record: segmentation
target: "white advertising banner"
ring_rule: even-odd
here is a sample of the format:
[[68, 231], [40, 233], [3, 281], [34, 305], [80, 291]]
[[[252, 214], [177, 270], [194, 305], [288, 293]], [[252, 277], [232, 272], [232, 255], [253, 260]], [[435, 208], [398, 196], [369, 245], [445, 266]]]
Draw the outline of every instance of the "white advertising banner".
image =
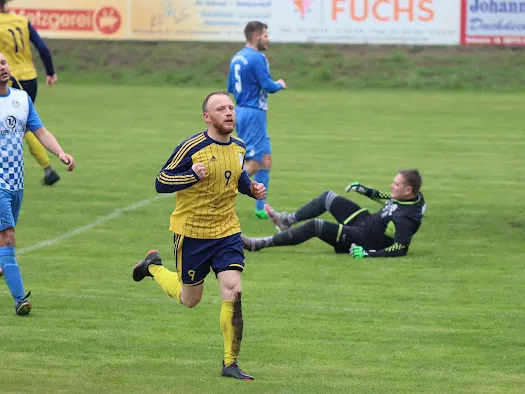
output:
[[462, 0], [463, 6], [461, 43], [465, 45], [479, 44], [494, 45], [525, 45], [525, 1], [483, 0]]
[[[128, 40], [215, 41], [244, 42], [243, 30], [248, 21], [258, 20], [269, 25], [270, 39], [274, 42], [361, 44], [456, 45], [460, 43], [461, 10], [467, 0], [74, 0], [17, 0], [10, 3], [11, 11], [27, 16], [44, 37], [56, 38]], [[492, 3], [497, 0], [471, 0], [471, 7], [478, 3]]]
[[353, 44], [391, 44], [434, 45], [458, 45], [460, 40], [461, 2], [456, 0], [273, 0], [270, 31], [272, 40], [282, 42], [307, 42]]

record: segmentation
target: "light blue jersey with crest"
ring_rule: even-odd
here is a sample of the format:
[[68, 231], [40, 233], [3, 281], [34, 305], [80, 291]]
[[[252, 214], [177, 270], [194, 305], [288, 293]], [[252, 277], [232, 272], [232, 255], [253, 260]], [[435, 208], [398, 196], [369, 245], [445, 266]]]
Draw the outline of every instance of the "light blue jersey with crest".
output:
[[283, 88], [281, 84], [275, 82], [270, 75], [269, 64], [267, 59], [264, 54], [249, 47], [244, 47], [231, 60], [228, 78], [227, 90], [234, 95], [237, 106], [246, 107], [267, 111], [268, 107], [268, 94], [277, 92]]
[[24, 91], [12, 88], [9, 88], [7, 95], [0, 95], [0, 150], [1, 158], [0, 181], [0, 189], [12, 191], [22, 190], [24, 187], [24, 168], [23, 145], [24, 135], [26, 131], [34, 132], [44, 126], [38, 115], [28, 94]]

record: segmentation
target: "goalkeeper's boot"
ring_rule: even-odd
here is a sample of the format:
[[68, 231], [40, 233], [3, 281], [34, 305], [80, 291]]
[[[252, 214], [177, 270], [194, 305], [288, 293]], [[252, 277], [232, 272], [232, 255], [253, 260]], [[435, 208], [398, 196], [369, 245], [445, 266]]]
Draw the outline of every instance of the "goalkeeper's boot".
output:
[[260, 219], [268, 219], [268, 215], [266, 211], [263, 209], [259, 210], [255, 210], [255, 216]]
[[31, 303], [28, 299], [31, 293], [30, 290], [25, 296], [25, 297], [18, 301], [15, 306], [15, 311], [17, 315], [21, 316], [28, 315], [30, 312], [32, 308], [32, 304]]
[[280, 213], [275, 211], [269, 204], [265, 204], [264, 208], [269, 218], [279, 231], [284, 231], [290, 228], [293, 223], [292, 219], [290, 214], [285, 212]]
[[50, 186], [54, 184], [60, 180], [60, 177], [58, 173], [51, 167], [49, 169], [43, 170], [45, 171], [45, 175], [41, 182], [42, 185]]
[[260, 239], [255, 238], [251, 238], [247, 236], [241, 234], [241, 239], [243, 243], [243, 248], [248, 251], [257, 251], [261, 249], [257, 241]]
[[158, 265], [162, 265], [162, 261], [159, 252], [156, 250], [152, 250], [147, 253], [145, 258], [135, 265], [132, 276], [134, 280], [138, 282], [142, 280], [147, 276], [153, 277], [149, 272], [148, 268], [150, 264]]
[[240, 380], [253, 381], [254, 377], [249, 375], [242, 371], [236, 362], [227, 366], [225, 366], [223, 361], [223, 368], [222, 366], [221, 376], [226, 377], [232, 377]]

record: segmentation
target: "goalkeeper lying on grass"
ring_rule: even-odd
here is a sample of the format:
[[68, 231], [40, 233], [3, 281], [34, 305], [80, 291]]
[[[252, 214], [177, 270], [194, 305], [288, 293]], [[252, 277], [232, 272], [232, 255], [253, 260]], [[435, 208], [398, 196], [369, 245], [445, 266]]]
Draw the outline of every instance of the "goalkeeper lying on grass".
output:
[[[264, 248], [300, 244], [313, 237], [317, 237], [335, 248], [336, 253], [350, 253], [354, 258], [373, 257], [396, 257], [406, 255], [413, 236], [419, 229], [426, 207], [423, 195], [420, 191], [422, 180], [418, 170], [412, 169], [398, 171], [391, 185], [391, 194], [372, 189], [358, 183], [352, 183], [345, 188], [346, 192], [354, 191], [384, 204], [382, 209], [372, 214], [355, 203], [330, 191], [326, 191], [293, 213], [277, 212], [268, 205], [264, 206], [270, 219], [281, 231], [276, 235], [263, 238], [252, 238], [242, 235], [244, 248], [249, 251], [258, 251]], [[315, 218], [328, 210], [338, 222], [338, 224]], [[304, 221], [312, 218], [303, 225], [292, 227], [296, 223]]]

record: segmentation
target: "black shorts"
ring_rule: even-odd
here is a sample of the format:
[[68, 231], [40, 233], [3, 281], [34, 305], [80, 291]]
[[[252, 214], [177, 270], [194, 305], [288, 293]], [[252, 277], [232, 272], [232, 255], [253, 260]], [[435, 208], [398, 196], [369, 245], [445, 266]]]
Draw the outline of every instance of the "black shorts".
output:
[[27, 92], [33, 103], [34, 104], [36, 99], [38, 88], [38, 86], [37, 79], [28, 80], [22, 81], [18, 81], [12, 77], [11, 79], [12, 83], [12, 87], [17, 89], [21, 89]]

